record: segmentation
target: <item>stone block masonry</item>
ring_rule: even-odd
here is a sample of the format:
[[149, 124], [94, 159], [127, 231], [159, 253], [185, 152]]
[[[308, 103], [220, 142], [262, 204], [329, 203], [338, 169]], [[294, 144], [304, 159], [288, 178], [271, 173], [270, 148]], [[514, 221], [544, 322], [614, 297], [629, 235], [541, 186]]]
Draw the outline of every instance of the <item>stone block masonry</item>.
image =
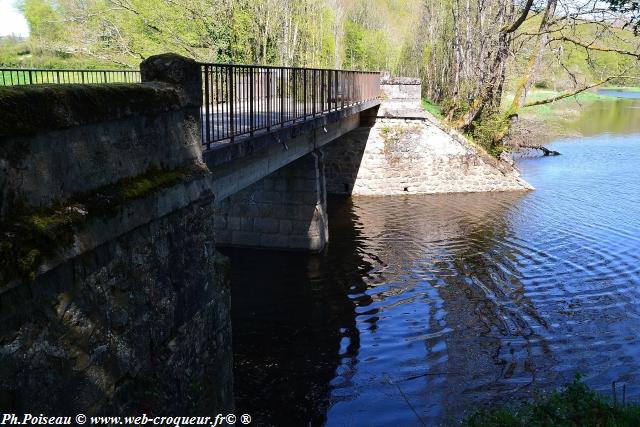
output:
[[143, 84], [85, 85], [47, 85], [0, 88], [0, 227], [0, 411], [19, 413], [110, 415], [153, 413], [165, 415], [233, 412], [230, 294], [225, 258], [216, 253], [214, 233], [215, 201], [211, 173], [202, 162], [200, 131], [200, 66], [194, 61], [171, 54], [148, 58], [141, 66]]
[[308, 154], [219, 203], [216, 213], [215, 227], [217, 244], [221, 246], [252, 247], [275, 249], [317, 251], [323, 249], [328, 239], [323, 153], [317, 150]]
[[210, 198], [186, 206], [82, 254], [39, 276], [30, 283], [17, 283], [0, 291], [0, 409], [27, 413], [70, 414], [76, 413], [139, 414], [150, 409], [166, 414], [192, 413], [200, 408], [232, 409], [232, 362], [230, 316], [230, 289], [226, 281], [224, 260], [215, 253], [212, 221], [215, 202]]
[[325, 169], [328, 192], [336, 194], [361, 195], [384, 195], [503, 191], [517, 191], [532, 190], [531, 186], [520, 178], [518, 171], [510, 164], [492, 157], [473, 145], [461, 135], [443, 126], [437, 119], [420, 107], [420, 84], [416, 79], [401, 79], [384, 81], [381, 87], [386, 95], [372, 126], [362, 126], [323, 148], [325, 152]]
[[[193, 81], [200, 85], [200, 73], [198, 63], [169, 54], [151, 58], [141, 65], [143, 80], [150, 76], [158, 78], [139, 84], [68, 85], [42, 85], [2, 87], [0, 91], [0, 109], [3, 115], [0, 125], [0, 220], [17, 207], [24, 205], [46, 207], [60, 200], [140, 174], [151, 167], [173, 169], [183, 164], [201, 161], [200, 123], [201, 97], [193, 94]], [[176, 74], [182, 75], [186, 86], [174, 84], [172, 78]]]

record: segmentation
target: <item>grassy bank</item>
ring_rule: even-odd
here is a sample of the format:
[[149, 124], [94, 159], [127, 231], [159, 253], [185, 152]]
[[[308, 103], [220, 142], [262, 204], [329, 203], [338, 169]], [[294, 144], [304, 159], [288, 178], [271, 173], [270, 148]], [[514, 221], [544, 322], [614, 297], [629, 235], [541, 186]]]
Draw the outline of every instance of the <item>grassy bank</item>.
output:
[[[552, 118], [561, 118], [577, 114], [583, 105], [601, 101], [615, 101], [617, 98], [600, 94], [594, 91], [585, 91], [574, 96], [566, 98], [547, 104], [522, 108], [519, 112], [519, 116], [532, 119], [546, 120]], [[561, 95], [561, 92], [550, 90], [539, 90], [530, 91], [525, 102], [535, 102]], [[506, 94], [503, 98], [502, 104], [505, 109], [512, 102], [513, 94]]]
[[32, 68], [55, 69], [100, 69], [125, 68], [122, 66], [109, 61], [53, 49], [44, 49], [36, 46], [28, 40], [14, 38], [6, 35], [6, 37], [0, 37], [0, 67], [9, 68]]
[[640, 425], [640, 405], [635, 403], [631, 404], [609, 399], [593, 391], [583, 383], [578, 376], [572, 383], [568, 384], [561, 390], [548, 395], [539, 397], [530, 402], [518, 406], [487, 409], [479, 411], [464, 420], [462, 425], [468, 427], [513, 427], [520, 426], [524, 427], [543, 426], [627, 426], [631, 427]]
[[[594, 90], [585, 92], [547, 104], [523, 108], [518, 111], [518, 120], [512, 124], [510, 132], [505, 141], [506, 145], [511, 146], [534, 145], [543, 145], [553, 139], [560, 137], [580, 136], [580, 134], [574, 125], [584, 109], [595, 103], [606, 103], [619, 101], [620, 98], [601, 94]], [[527, 98], [527, 102], [533, 102], [554, 97], [562, 94], [558, 91], [537, 89], [530, 92]], [[599, 89], [632, 92], [640, 91], [639, 87], [614, 87], [603, 87]], [[506, 94], [503, 98], [502, 106], [505, 110], [511, 102], [513, 94]]]
[[441, 110], [441, 107], [433, 102], [429, 99], [427, 98], [423, 98], [422, 101], [422, 105], [424, 109], [438, 118], [441, 119], [444, 117]]

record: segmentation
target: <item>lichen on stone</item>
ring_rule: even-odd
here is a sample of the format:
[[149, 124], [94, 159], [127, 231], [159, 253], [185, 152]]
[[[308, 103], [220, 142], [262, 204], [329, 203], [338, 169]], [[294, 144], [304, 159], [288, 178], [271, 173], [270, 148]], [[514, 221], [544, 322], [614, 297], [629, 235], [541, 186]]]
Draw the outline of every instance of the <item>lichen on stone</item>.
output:
[[116, 83], [112, 84], [50, 84], [0, 87], [0, 110], [4, 112], [0, 125], [0, 137], [11, 137], [35, 135], [44, 131], [72, 127], [82, 124], [93, 123], [135, 115], [159, 113], [179, 108], [183, 105], [178, 91], [169, 85], [158, 83], [149, 84], [129, 83]]
[[132, 200], [139, 199], [167, 187], [189, 179], [200, 171], [194, 167], [188, 166], [172, 170], [163, 170], [153, 167], [140, 175], [123, 179], [115, 183], [59, 202], [47, 208], [22, 207], [0, 225], [3, 234], [0, 243], [0, 287], [15, 279], [33, 280], [44, 261], [53, 257], [73, 244], [76, 229], [90, 218], [109, 216], [117, 212], [119, 207]]

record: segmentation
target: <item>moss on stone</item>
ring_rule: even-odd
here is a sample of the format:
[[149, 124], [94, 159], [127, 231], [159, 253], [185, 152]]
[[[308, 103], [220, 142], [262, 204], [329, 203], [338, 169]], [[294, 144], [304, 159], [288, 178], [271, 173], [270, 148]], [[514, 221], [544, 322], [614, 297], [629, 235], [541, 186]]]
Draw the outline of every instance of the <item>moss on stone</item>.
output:
[[134, 115], [159, 113], [176, 109], [183, 105], [178, 91], [169, 85], [156, 84], [94, 84], [32, 85], [0, 87], [0, 110], [4, 112], [0, 125], [0, 137], [30, 136], [44, 131], [64, 128], [126, 117]]
[[0, 241], [0, 287], [14, 279], [33, 280], [43, 262], [54, 257], [61, 251], [70, 247], [74, 243], [75, 230], [89, 218], [102, 217], [112, 215], [123, 205], [129, 201], [145, 197], [159, 190], [189, 179], [200, 171], [192, 167], [185, 167], [169, 171], [153, 167], [141, 175], [123, 179], [114, 184], [99, 188], [89, 193], [80, 194], [68, 200], [62, 201], [49, 208], [23, 208], [0, 225], [3, 235]]

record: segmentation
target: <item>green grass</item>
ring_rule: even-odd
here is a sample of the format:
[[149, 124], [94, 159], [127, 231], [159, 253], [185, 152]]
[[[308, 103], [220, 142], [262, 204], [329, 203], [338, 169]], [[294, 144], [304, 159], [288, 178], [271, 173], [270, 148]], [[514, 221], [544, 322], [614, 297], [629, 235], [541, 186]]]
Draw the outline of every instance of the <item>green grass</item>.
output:
[[26, 68], [49, 69], [103, 69], [124, 68], [124, 65], [116, 65], [114, 62], [105, 60], [98, 60], [92, 57], [57, 50], [45, 49], [38, 47], [34, 43], [29, 40], [18, 39], [11, 37], [4, 37], [0, 36], [0, 68]]
[[[106, 71], [84, 71], [82, 72], [76, 71], [44, 70], [33, 71], [13, 70], [11, 71], [0, 71], [0, 86], [22, 85], [27, 84], [68, 83], [117, 83], [140, 82], [140, 76], [138, 72], [132, 73]], [[122, 70], [126, 72], [132, 70]]]
[[422, 105], [425, 110], [432, 114], [436, 117], [442, 119], [443, 117], [442, 110], [441, 112], [441, 107], [434, 103], [430, 100], [427, 98], [423, 98], [422, 101]]
[[0, 71], [0, 86], [7, 86], [20, 84], [61, 83], [102, 83], [135, 82], [139, 81], [139, 74], [107, 73], [98, 71], [76, 72], [64, 72], [60, 69], [106, 70], [122, 69], [122, 66], [116, 66], [107, 62], [101, 62], [93, 59], [61, 52], [33, 49], [30, 42], [9, 37], [0, 37], [0, 68], [27, 68], [47, 70], [30, 72], [26, 71]]
[[[528, 107], [521, 108], [518, 113], [523, 116], [538, 119], [547, 119], [565, 115], [577, 110], [581, 105], [588, 104], [599, 101], [615, 101], [617, 98], [600, 94], [594, 91], [585, 91], [574, 96], [555, 101], [551, 103]], [[560, 91], [536, 89], [531, 91], [527, 96], [526, 103], [534, 102], [561, 95]], [[502, 109], [506, 111], [512, 100], [514, 94], [508, 93], [503, 97], [502, 104]]]
[[630, 427], [640, 425], [640, 405], [614, 402], [589, 389], [577, 375], [575, 380], [567, 385], [561, 390], [548, 395], [539, 397], [530, 402], [518, 406], [497, 408], [480, 410], [464, 420], [462, 425], [466, 427], [525, 427], [548, 426], [589, 426]]

